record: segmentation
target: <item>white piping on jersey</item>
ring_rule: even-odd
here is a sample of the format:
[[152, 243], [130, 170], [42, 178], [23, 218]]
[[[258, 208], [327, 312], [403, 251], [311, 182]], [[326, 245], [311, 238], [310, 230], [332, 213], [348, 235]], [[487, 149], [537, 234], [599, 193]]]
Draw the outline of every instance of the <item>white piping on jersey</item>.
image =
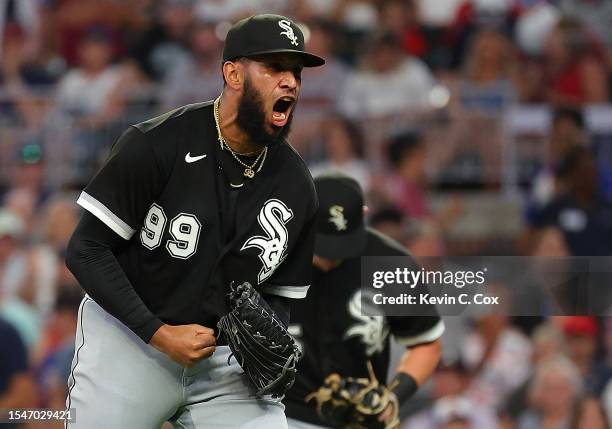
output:
[[302, 286], [283, 286], [263, 285], [261, 288], [261, 292], [269, 294], [284, 297], [298, 299], [305, 298], [310, 285]]
[[117, 216], [102, 203], [84, 191], [82, 191], [77, 201], [78, 204], [95, 216], [121, 237], [129, 241], [135, 232], [131, 227]]
[[428, 330], [418, 335], [411, 337], [395, 337], [397, 343], [403, 346], [410, 347], [417, 345], [431, 342], [436, 340], [441, 337], [445, 330], [445, 326], [443, 320], [439, 320], [438, 323]]

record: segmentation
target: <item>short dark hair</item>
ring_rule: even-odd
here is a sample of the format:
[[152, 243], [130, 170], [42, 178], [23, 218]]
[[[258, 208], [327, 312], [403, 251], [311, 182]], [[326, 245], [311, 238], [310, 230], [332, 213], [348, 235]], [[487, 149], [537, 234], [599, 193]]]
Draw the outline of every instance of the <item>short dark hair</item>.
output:
[[412, 130], [404, 131], [393, 136], [388, 140], [386, 153], [388, 162], [395, 168], [399, 167], [401, 160], [410, 155], [418, 149], [422, 147], [424, 144], [422, 136], [419, 132]]
[[339, 114], [335, 114], [330, 120], [331, 125], [335, 123], [341, 127], [348, 137], [350, 141], [352, 151], [357, 157], [362, 158], [364, 154], [364, 148], [365, 142], [363, 134], [361, 129], [355, 122], [344, 116]]
[[564, 107], [558, 108], [553, 112], [553, 117], [552, 121], [554, 125], [563, 120], [567, 119], [573, 122], [578, 128], [583, 130], [585, 125], [584, 117], [583, 113], [580, 109], [568, 107]]
[[404, 219], [404, 214], [398, 207], [391, 205], [381, 207], [374, 212], [369, 219], [369, 223], [372, 225], [376, 225], [382, 223], [389, 222], [397, 224], [401, 224]]

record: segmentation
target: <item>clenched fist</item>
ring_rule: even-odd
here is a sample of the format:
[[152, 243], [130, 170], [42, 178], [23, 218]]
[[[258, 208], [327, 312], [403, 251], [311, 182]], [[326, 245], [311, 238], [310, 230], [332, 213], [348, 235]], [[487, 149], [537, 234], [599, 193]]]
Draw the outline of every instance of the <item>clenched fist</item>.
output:
[[175, 361], [185, 367], [192, 367], [200, 361], [211, 356], [215, 350], [216, 339], [213, 329], [195, 324], [189, 325], [180, 325], [176, 326], [166, 325], [161, 326], [154, 334], [149, 343], [151, 345], [167, 355]]

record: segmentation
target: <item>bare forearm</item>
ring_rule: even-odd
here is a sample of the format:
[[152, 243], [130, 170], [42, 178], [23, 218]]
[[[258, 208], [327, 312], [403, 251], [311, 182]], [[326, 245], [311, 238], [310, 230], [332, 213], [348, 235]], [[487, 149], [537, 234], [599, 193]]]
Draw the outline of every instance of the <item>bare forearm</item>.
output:
[[405, 352], [397, 369], [397, 372], [402, 372], [408, 374], [413, 377], [419, 386], [421, 385], [431, 376], [438, 365], [441, 354], [441, 344], [440, 339], [436, 341], [411, 348]]

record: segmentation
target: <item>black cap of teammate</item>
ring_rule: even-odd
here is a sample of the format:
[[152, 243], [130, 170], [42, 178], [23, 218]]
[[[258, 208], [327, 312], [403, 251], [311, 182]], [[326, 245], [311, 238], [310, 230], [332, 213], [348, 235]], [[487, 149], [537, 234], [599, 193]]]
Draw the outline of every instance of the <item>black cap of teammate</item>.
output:
[[317, 232], [314, 253], [319, 256], [330, 259], [345, 259], [359, 256], [364, 250], [367, 239], [363, 213], [364, 203], [363, 193], [359, 184], [355, 179], [340, 173], [329, 173], [317, 177], [314, 181], [319, 201]]
[[304, 35], [298, 26], [290, 19], [281, 15], [267, 14], [259, 14], [239, 21], [231, 27], [226, 37], [223, 53], [223, 61], [230, 61], [240, 57], [247, 57], [257, 55], [273, 53], [294, 53], [302, 57], [304, 67], [316, 67], [325, 64], [325, 59], [304, 51]]

